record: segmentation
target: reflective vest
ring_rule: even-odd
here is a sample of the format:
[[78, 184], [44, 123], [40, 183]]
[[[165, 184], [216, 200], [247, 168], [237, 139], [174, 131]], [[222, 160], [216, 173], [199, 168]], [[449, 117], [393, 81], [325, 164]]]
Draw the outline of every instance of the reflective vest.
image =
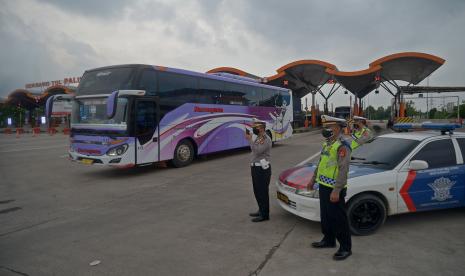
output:
[[359, 147], [360, 145], [357, 141], [365, 132], [369, 132], [370, 131], [367, 127], [363, 127], [361, 130], [355, 131], [352, 135], [353, 141], [352, 139], [351, 145], [351, 149], [353, 150]]
[[333, 143], [329, 145], [327, 142], [323, 143], [323, 147], [321, 153], [320, 161], [319, 161], [316, 179], [316, 182], [322, 185], [332, 188], [334, 187], [339, 172], [338, 167], [338, 148], [344, 144], [338, 139]]

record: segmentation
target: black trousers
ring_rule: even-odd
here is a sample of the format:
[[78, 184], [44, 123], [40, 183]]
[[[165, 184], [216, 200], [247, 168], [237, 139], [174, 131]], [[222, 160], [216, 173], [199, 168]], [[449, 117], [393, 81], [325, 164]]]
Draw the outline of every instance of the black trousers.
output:
[[345, 251], [351, 251], [351, 236], [345, 202], [346, 189], [341, 190], [339, 197], [339, 201], [333, 204], [330, 200], [330, 195], [333, 189], [319, 184], [320, 209], [322, 233], [324, 234], [323, 240], [330, 244], [335, 244], [336, 238], [340, 245], [340, 250]]
[[268, 169], [264, 170], [259, 166], [255, 166], [251, 167], [251, 171], [253, 186], [254, 195], [256, 200], [258, 204], [260, 214], [262, 217], [269, 218], [269, 186], [271, 175], [271, 164]]

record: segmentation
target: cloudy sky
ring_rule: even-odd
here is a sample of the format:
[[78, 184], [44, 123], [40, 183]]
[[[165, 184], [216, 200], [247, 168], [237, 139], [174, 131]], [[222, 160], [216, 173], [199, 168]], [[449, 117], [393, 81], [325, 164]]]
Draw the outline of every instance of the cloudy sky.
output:
[[[127, 63], [146, 63], [186, 69], [203, 72], [218, 66], [236, 67], [260, 76], [274, 75], [277, 68], [292, 61], [302, 59], [317, 59], [335, 64], [341, 71], [365, 70], [371, 61], [389, 54], [405, 51], [425, 52], [444, 58], [447, 62], [429, 78], [429, 85], [465, 86], [465, 1], [403, 0], [384, 1], [352, 0], [343, 1], [217, 0], [107, 0], [18, 0], [14, 1], [0, 0], [0, 97], [6, 97], [12, 90], [23, 87], [27, 83], [62, 79], [66, 77], [79, 76], [87, 69], [102, 66]], [[390, 96], [382, 90], [379, 95], [370, 95], [367, 101], [376, 106], [390, 104]], [[339, 92], [332, 101], [336, 105], [346, 104], [349, 96]]]

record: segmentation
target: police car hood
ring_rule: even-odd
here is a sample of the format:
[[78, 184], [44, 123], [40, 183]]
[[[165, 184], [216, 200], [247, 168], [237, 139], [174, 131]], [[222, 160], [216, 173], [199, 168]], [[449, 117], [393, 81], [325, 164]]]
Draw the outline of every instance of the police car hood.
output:
[[[316, 164], [306, 164], [306, 165], [294, 167], [286, 170], [281, 173], [279, 177], [279, 181], [285, 185], [299, 189], [305, 188], [313, 176], [314, 172], [316, 168]], [[374, 166], [366, 165], [359, 165], [351, 164], [349, 170], [349, 174], [348, 178], [350, 179], [363, 176], [374, 174], [386, 171], [386, 169], [381, 169]]]

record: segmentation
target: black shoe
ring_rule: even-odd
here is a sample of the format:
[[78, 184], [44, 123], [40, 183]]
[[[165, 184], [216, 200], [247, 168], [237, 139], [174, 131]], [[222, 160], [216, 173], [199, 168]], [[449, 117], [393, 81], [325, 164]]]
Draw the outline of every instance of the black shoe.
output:
[[327, 241], [320, 241], [318, 242], [313, 242], [311, 245], [312, 247], [317, 248], [334, 248], [336, 246], [334, 242], [334, 244], [326, 242]]
[[260, 222], [269, 220], [269, 217], [268, 217], [259, 216], [254, 218], [250, 221], [255, 222]]
[[350, 251], [338, 251], [334, 254], [333, 259], [336, 260], [343, 260], [347, 258], [351, 255], [352, 255], [352, 252]]
[[249, 212], [249, 216], [254, 217], [259, 217], [260, 215], [261, 214], [257, 211], [258, 212], [250, 213]]

